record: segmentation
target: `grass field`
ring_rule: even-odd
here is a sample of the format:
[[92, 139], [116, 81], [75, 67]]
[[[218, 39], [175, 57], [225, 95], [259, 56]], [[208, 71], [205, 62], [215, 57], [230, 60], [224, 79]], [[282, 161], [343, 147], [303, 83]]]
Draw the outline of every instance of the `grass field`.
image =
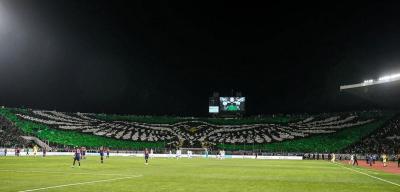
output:
[[124, 157], [111, 157], [101, 164], [98, 157], [90, 157], [82, 162], [81, 168], [71, 168], [72, 157], [62, 156], [44, 158], [38, 157], [0, 157], [0, 191], [110, 191], [144, 191], [149, 192], [158, 191], [258, 191], [369, 191], [387, 192], [392, 191], [400, 191], [400, 175], [391, 174], [363, 168], [356, 168], [345, 165], [333, 164], [326, 161], [317, 161], [305, 160], [301, 161], [275, 160], [233, 159], [218, 160], [214, 159], [151, 159], [149, 165], [145, 166], [142, 158]]

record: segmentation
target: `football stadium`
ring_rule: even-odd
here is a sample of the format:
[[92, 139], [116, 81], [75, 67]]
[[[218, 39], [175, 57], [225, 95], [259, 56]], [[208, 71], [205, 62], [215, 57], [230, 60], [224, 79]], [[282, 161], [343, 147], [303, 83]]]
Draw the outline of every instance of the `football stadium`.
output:
[[52, 191], [217, 191], [225, 192], [260, 191], [386, 191], [400, 191], [400, 76], [399, 57], [400, 49], [398, 5], [389, 3], [308, 4], [303, 2], [296, 4], [273, 3], [269, 5], [226, 2], [206, 3], [195, 2], [97, 1], [22, 1], [2, 0], [0, 4], [0, 191], [9, 192]]

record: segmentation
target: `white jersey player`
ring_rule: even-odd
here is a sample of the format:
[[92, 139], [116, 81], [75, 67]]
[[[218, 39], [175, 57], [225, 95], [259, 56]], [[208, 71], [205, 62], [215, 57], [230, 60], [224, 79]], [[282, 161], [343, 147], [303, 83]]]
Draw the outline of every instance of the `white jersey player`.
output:
[[153, 153], [153, 149], [150, 149], [150, 155], [149, 155], [151, 159], [154, 157]]
[[179, 148], [176, 152], [176, 157], [177, 159], [181, 158], [181, 150]]

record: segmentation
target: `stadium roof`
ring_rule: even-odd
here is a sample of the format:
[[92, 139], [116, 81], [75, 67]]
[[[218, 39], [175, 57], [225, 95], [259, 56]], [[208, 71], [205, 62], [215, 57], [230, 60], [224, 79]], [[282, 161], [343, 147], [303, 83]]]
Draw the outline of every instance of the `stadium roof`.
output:
[[340, 91], [343, 93], [349, 93], [356, 96], [361, 100], [367, 100], [377, 106], [388, 108], [396, 109], [400, 108], [400, 73], [391, 75], [380, 77], [375, 80], [372, 79], [368, 80], [363, 81], [365, 82], [355, 84], [345, 85], [340, 86]]
[[392, 75], [384, 76], [377, 79], [378, 80], [371, 79], [363, 81], [365, 82], [355, 84], [345, 85], [340, 86], [340, 90], [352, 89], [353, 88], [363, 87], [375, 85], [394, 82], [400, 80], [400, 74], [394, 74]]

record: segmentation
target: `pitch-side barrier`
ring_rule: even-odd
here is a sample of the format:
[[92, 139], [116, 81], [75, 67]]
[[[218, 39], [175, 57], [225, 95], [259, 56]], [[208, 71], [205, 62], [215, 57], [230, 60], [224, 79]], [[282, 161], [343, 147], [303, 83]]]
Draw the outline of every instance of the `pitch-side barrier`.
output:
[[[189, 157], [192, 158], [209, 158], [232, 159], [249, 159], [272, 160], [301, 160], [304, 158], [301, 156], [257, 156], [257, 157], [253, 155], [226, 155], [222, 157], [217, 155], [202, 155], [194, 154]], [[183, 154], [179, 156], [175, 154], [153, 154], [149, 156], [152, 158], [189, 158], [188, 154]], [[110, 153], [110, 156], [133, 157], [144, 157], [144, 153]], [[47, 151], [46, 156], [72, 156], [75, 154], [72, 152], [48, 152]], [[20, 155], [21, 156], [34, 156], [33, 152], [31, 152], [27, 155], [26, 152], [21, 152]], [[86, 153], [86, 156], [99, 156], [99, 153]], [[7, 156], [15, 156], [15, 152], [9, 152], [8, 151]], [[35, 155], [39, 157], [44, 155], [42, 152], [39, 152]], [[0, 152], [0, 159], [3, 155], [4, 157], [4, 152]]]

